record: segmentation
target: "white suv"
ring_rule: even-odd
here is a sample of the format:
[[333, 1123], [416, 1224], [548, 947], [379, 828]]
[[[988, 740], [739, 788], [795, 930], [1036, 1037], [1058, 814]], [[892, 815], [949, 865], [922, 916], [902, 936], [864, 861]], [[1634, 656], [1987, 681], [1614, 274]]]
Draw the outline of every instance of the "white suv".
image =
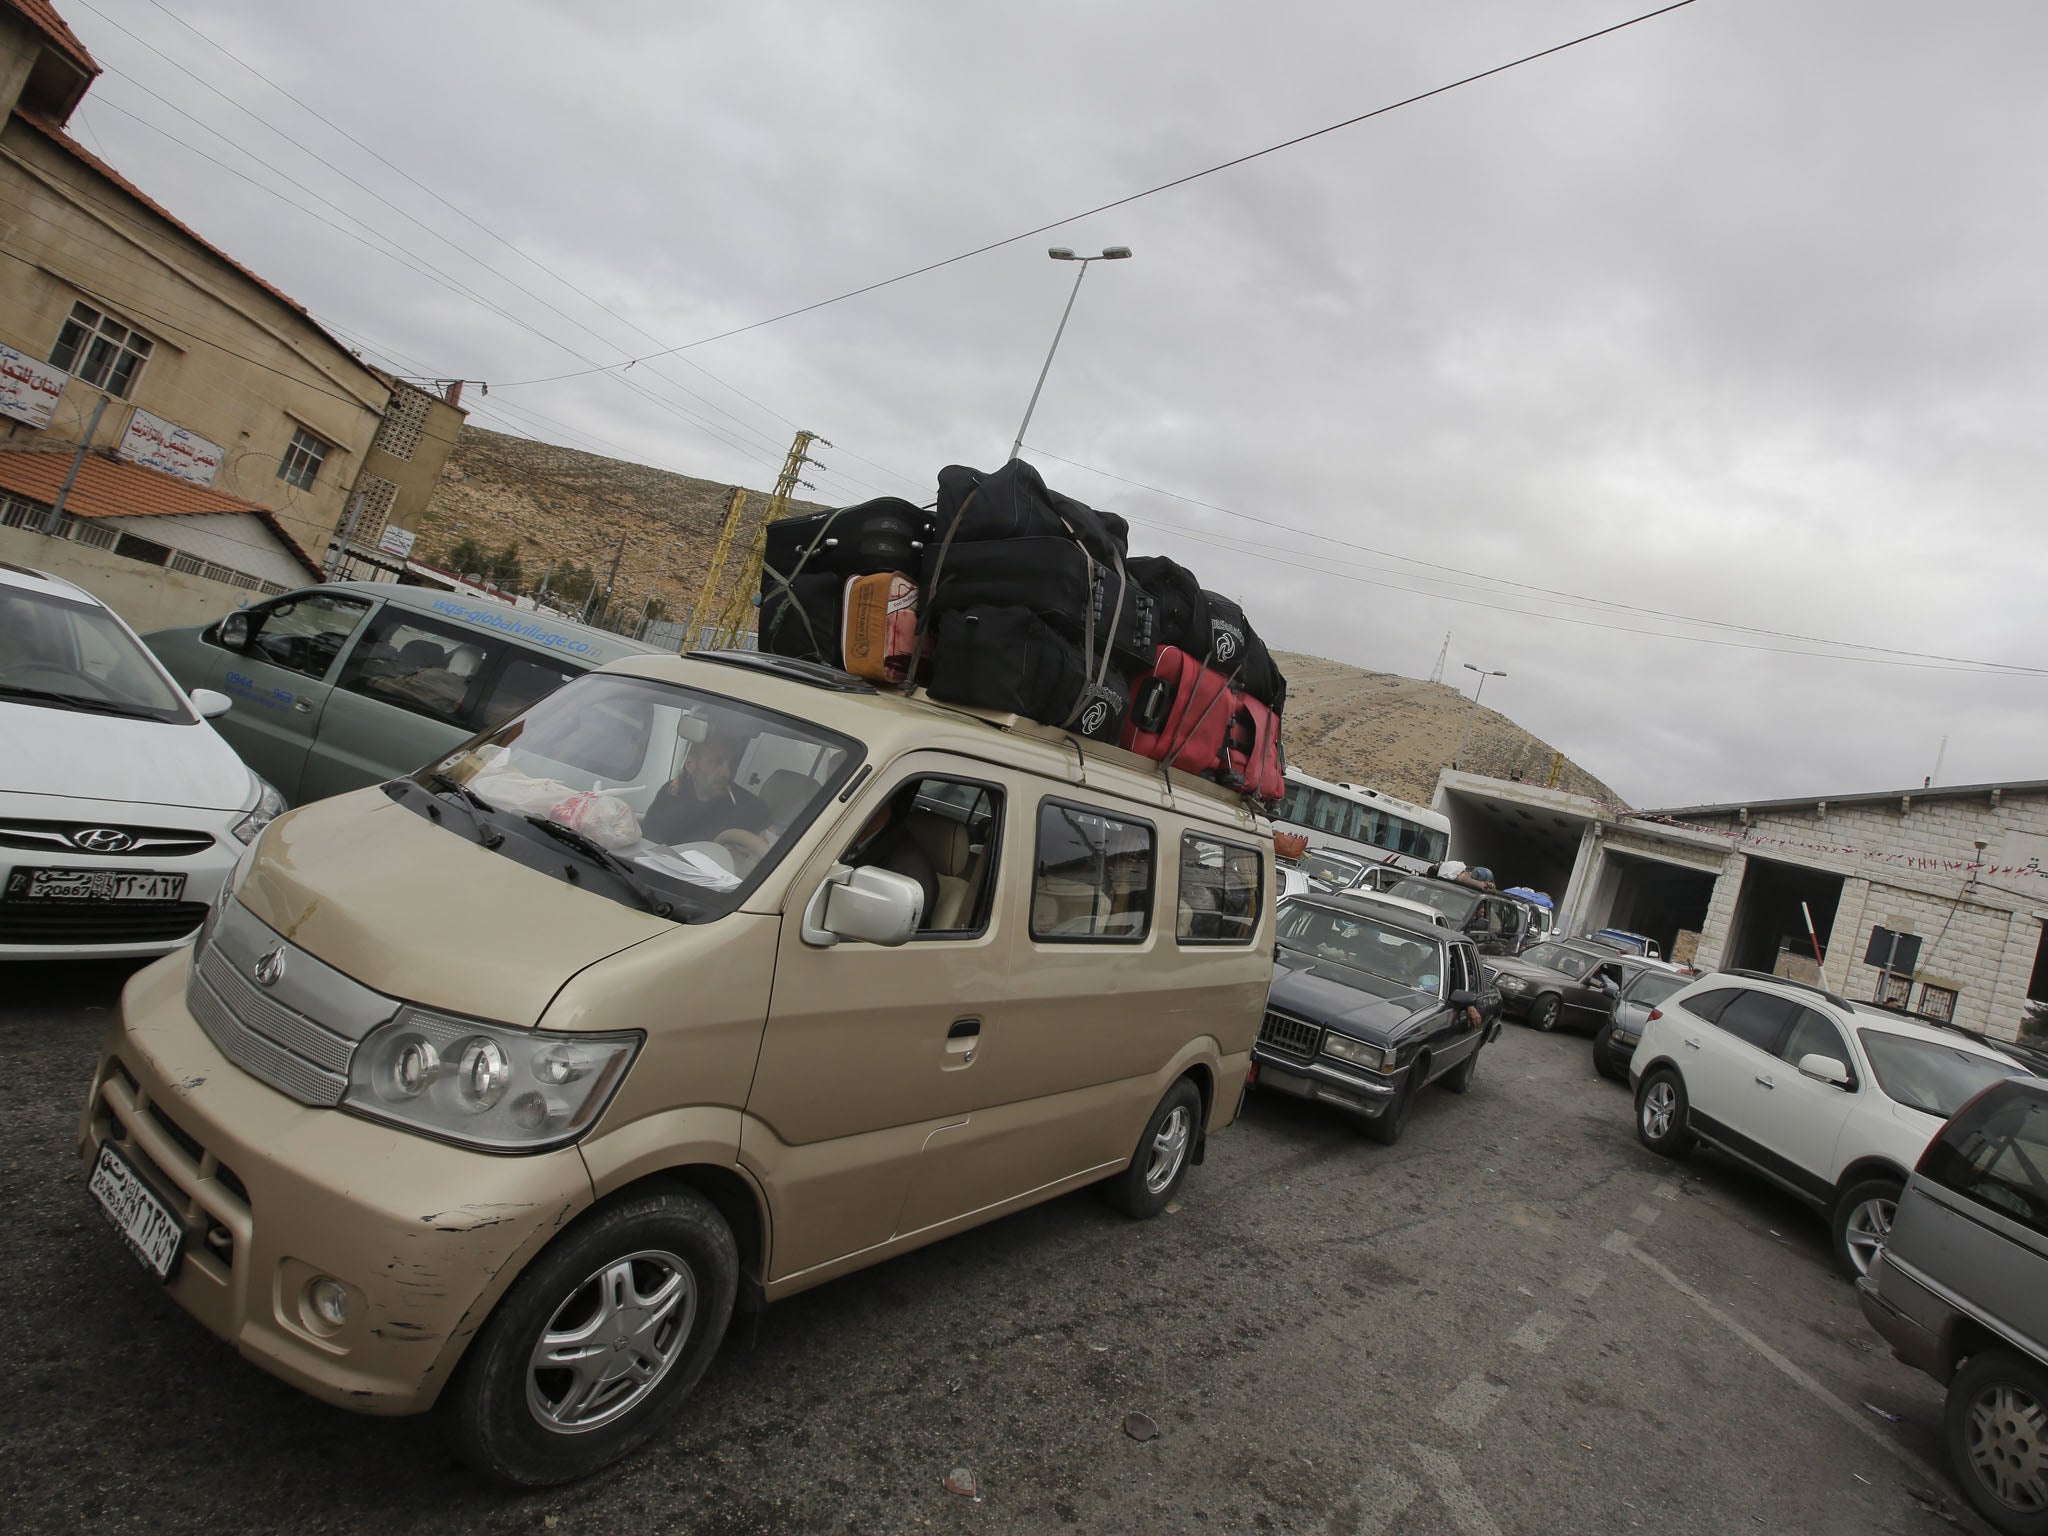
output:
[[1815, 1205], [1831, 1219], [1836, 1262], [1851, 1278], [1862, 1275], [1887, 1234], [1905, 1179], [1945, 1120], [1980, 1089], [2026, 1069], [1973, 1037], [1763, 973], [1732, 971], [1705, 975], [1650, 1012], [1630, 1067], [1639, 1139], [1655, 1152], [1679, 1158], [1703, 1140]]

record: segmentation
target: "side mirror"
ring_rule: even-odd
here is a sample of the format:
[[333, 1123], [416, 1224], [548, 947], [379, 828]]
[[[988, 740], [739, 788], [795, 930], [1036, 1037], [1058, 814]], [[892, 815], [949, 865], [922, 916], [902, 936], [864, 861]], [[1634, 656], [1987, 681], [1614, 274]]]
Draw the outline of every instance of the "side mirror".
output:
[[1797, 1064], [1797, 1069], [1802, 1075], [1838, 1087], [1847, 1088], [1853, 1080], [1845, 1064], [1835, 1058], [1814, 1053], [1803, 1056]]
[[807, 943], [826, 948], [846, 939], [892, 948], [906, 943], [916, 931], [923, 914], [923, 889], [917, 881], [895, 872], [873, 867], [849, 868], [837, 865], [825, 883], [815, 892], [803, 916], [802, 937]]
[[225, 648], [239, 652], [246, 649], [250, 638], [250, 625], [247, 613], [237, 612], [228, 615], [220, 621], [215, 631], [217, 642]]
[[1447, 1002], [1454, 1010], [1480, 1006], [1480, 994], [1466, 989], [1456, 989], [1448, 995]]
[[211, 719], [221, 716], [232, 708], [233, 701], [230, 696], [211, 689], [200, 688], [191, 690], [188, 696], [202, 718]]

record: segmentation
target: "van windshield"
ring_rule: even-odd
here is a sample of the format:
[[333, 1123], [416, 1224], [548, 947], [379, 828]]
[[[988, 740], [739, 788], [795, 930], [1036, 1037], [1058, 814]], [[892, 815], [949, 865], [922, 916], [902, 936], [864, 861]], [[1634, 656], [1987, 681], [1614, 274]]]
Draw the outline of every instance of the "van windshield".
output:
[[863, 754], [858, 742], [812, 723], [700, 690], [633, 677], [593, 673], [577, 678], [504, 725], [420, 772], [412, 782], [432, 794], [459, 796], [474, 812], [480, 841], [547, 871], [578, 860], [598, 867], [563, 876], [623, 902], [695, 922], [719, 916], [739, 905], [844, 783]]

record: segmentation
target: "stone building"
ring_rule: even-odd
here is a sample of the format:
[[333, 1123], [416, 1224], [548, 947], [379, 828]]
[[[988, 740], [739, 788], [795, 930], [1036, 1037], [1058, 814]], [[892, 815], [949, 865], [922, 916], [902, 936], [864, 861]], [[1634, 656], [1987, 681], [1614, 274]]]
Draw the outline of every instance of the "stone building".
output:
[[[442, 403], [420, 391], [393, 387], [290, 297], [210, 243], [66, 131], [100, 68], [48, 0], [0, 0], [0, 492], [0, 556], [76, 579], [123, 611], [150, 606], [147, 622], [186, 622], [320, 572], [357, 493], [379, 519], [418, 519], [455, 433], [444, 422], [419, 437], [412, 460], [377, 453], [376, 443]], [[51, 505], [74, 462], [79, 466], [56, 520]]]
[[1812, 976], [1818, 939], [1820, 975], [1829, 987], [1852, 999], [1892, 1001], [2006, 1039], [2018, 1033], [2028, 1002], [2048, 1000], [2048, 781], [1928, 788], [1634, 811], [1560, 793], [1446, 770], [1440, 779], [1435, 805], [1451, 817], [1453, 855], [1491, 867], [1499, 884], [1531, 884], [1557, 895], [1565, 929], [1576, 934], [1613, 926], [1649, 935], [1669, 954], [1685, 935], [1696, 935], [1695, 964]]

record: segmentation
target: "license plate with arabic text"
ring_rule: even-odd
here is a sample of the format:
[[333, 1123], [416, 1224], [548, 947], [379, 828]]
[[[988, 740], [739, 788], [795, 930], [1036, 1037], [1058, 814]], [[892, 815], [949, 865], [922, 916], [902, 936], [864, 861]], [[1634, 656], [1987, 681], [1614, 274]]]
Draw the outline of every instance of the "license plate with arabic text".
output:
[[4, 894], [6, 900], [175, 901], [183, 899], [187, 876], [183, 873], [150, 871], [16, 868], [8, 877]]
[[103, 1144], [87, 1189], [145, 1266], [161, 1280], [167, 1280], [175, 1267], [181, 1252], [184, 1228], [171, 1209], [150, 1187], [129, 1161], [113, 1144]]

